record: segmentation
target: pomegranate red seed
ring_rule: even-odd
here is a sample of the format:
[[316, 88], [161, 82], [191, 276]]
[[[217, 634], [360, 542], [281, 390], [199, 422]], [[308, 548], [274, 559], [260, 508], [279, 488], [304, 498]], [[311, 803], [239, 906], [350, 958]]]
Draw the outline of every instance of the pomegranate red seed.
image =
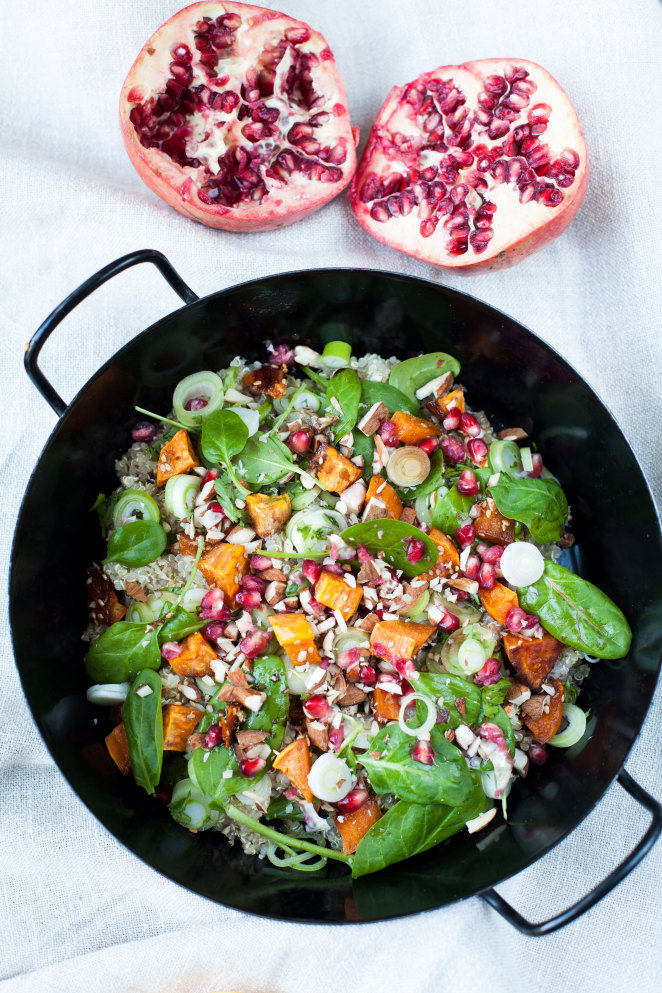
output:
[[363, 564], [370, 561], [373, 561], [374, 557], [364, 545], [359, 544], [357, 548], [357, 556], [359, 564]]
[[211, 483], [213, 479], [218, 479], [218, 469], [210, 469], [206, 476], [203, 476], [202, 479], [201, 487], [207, 486], [207, 483]]
[[272, 559], [266, 556], [259, 554], [252, 556], [250, 560], [250, 567], [255, 571], [261, 572], [271, 568], [273, 564]]
[[312, 719], [324, 722], [330, 718], [333, 713], [333, 709], [326, 697], [321, 694], [314, 694], [303, 703], [303, 709], [305, 714]]
[[203, 634], [208, 640], [217, 641], [224, 636], [225, 628], [225, 623], [218, 621], [213, 621], [203, 629]]
[[494, 587], [496, 576], [496, 571], [495, 566], [488, 562], [483, 562], [479, 570], [478, 577], [479, 586], [484, 589], [491, 589]]
[[467, 412], [461, 412], [460, 419], [459, 430], [465, 434], [473, 438], [477, 438], [482, 432], [480, 424], [475, 416]]
[[377, 676], [376, 670], [370, 665], [365, 664], [359, 667], [359, 681], [366, 685], [372, 685], [376, 682]]
[[506, 625], [509, 631], [514, 634], [520, 633], [527, 623], [528, 616], [524, 610], [517, 606], [513, 606], [508, 612], [506, 616]]
[[477, 554], [470, 554], [467, 558], [464, 568], [464, 575], [469, 579], [474, 580], [478, 578], [481, 567], [481, 562]]
[[469, 456], [474, 463], [482, 467], [487, 464], [488, 456], [488, 446], [481, 438], [471, 438], [467, 443], [467, 451]]
[[202, 397], [196, 397], [190, 399], [185, 402], [184, 407], [185, 410], [194, 412], [205, 408], [208, 404], [208, 400]]
[[444, 607], [442, 607], [443, 613], [444, 611], [442, 618], [437, 622], [437, 626], [443, 631], [449, 633], [458, 629], [460, 625], [460, 621], [457, 616]]
[[272, 349], [269, 359], [270, 364], [279, 367], [284, 364], [288, 366], [288, 367], [294, 364], [295, 358], [294, 351], [288, 346], [284, 344], [281, 344]]
[[452, 586], [449, 586], [449, 591], [455, 596], [456, 600], [462, 602], [467, 601], [470, 597], [468, 592]]
[[211, 588], [204, 596], [201, 602], [201, 618], [222, 621], [228, 621], [231, 617], [231, 612], [224, 602], [224, 594], [219, 588]]
[[525, 474], [530, 478], [536, 478], [540, 477], [543, 467], [543, 463], [542, 456], [538, 453], [533, 453], [531, 457], [533, 468]]
[[423, 541], [419, 539], [413, 539], [408, 542], [406, 550], [406, 556], [409, 562], [413, 564], [417, 563], [422, 559], [425, 552], [425, 545]]
[[479, 482], [475, 474], [472, 470], [467, 469], [461, 473], [456, 484], [458, 492], [464, 495], [473, 496], [479, 492], [480, 486]]
[[257, 591], [249, 590], [240, 590], [235, 597], [236, 602], [242, 606], [245, 610], [249, 611], [257, 609], [261, 603], [261, 596]]
[[344, 729], [342, 725], [337, 728], [331, 728], [328, 732], [328, 739], [332, 749], [334, 752], [338, 752], [344, 739]]
[[478, 672], [474, 676], [474, 682], [478, 685], [484, 686], [488, 685], [492, 685], [498, 682], [501, 677], [501, 664], [499, 660], [495, 658], [489, 658]]
[[363, 806], [367, 800], [369, 795], [367, 790], [363, 788], [355, 788], [348, 793], [344, 798], [335, 804], [336, 809], [342, 813], [353, 813]]
[[240, 760], [238, 764], [240, 774], [247, 778], [252, 778], [260, 772], [266, 767], [266, 760], [260, 756], [255, 758], [245, 758]]
[[263, 578], [250, 574], [246, 574], [241, 579], [240, 584], [243, 589], [263, 594], [266, 588], [266, 582]]
[[168, 661], [176, 658], [183, 653], [183, 647], [176, 642], [164, 642], [161, 647], [161, 656]]
[[484, 561], [498, 567], [505, 547], [498, 545], [488, 546], [482, 555]]
[[446, 437], [441, 439], [440, 446], [444, 455], [445, 460], [452, 464], [456, 464], [465, 460], [466, 456], [464, 445], [458, 439], [450, 437]]
[[417, 670], [413, 661], [409, 659], [399, 658], [391, 656], [391, 659], [397, 671], [403, 679], [417, 679]]
[[225, 517], [226, 515], [218, 501], [213, 501], [209, 504], [207, 509], [213, 513], [221, 515]]
[[424, 740], [419, 740], [414, 746], [412, 750], [412, 758], [422, 764], [433, 765], [434, 763], [435, 754], [429, 742]]
[[545, 764], [548, 758], [548, 754], [546, 748], [536, 742], [532, 742], [529, 747], [527, 755], [532, 763], [539, 765]]
[[399, 443], [394, 422], [390, 420], [386, 420], [381, 425], [378, 431], [378, 433], [384, 443], [388, 447], [397, 447]]
[[312, 585], [316, 584], [322, 572], [322, 565], [314, 560], [310, 559], [306, 559], [303, 563], [302, 568], [303, 575]]
[[490, 546], [483, 542], [479, 542], [476, 546], [475, 550], [478, 555], [483, 559]]
[[288, 437], [288, 445], [292, 452], [296, 454], [303, 454], [309, 450], [313, 435], [312, 431], [302, 430], [298, 430]]
[[240, 651], [244, 654], [247, 659], [252, 659], [261, 654], [266, 648], [269, 640], [268, 636], [264, 631], [258, 630], [254, 630], [247, 635], [240, 641], [239, 646]]
[[332, 563], [327, 563], [323, 566], [324, 570], [333, 574], [338, 575], [344, 575], [345, 570], [343, 568], [339, 563], [335, 562], [330, 562]]
[[431, 437], [426, 438], [419, 442], [417, 447], [421, 448], [426, 454], [430, 455], [435, 451], [439, 444], [438, 439]]
[[205, 744], [208, 749], [210, 749], [220, 744], [222, 737], [222, 730], [219, 724], [213, 723], [208, 729], [205, 735]]
[[339, 653], [336, 657], [336, 664], [342, 669], [347, 669], [358, 664], [361, 658], [359, 650], [357, 647], [352, 647]]
[[149, 443], [153, 441], [156, 435], [156, 428], [154, 424], [148, 421], [141, 421], [136, 424], [132, 430], [132, 439], [136, 442], [140, 442]]
[[470, 524], [465, 524], [456, 529], [456, 537], [459, 543], [462, 548], [472, 545], [476, 536], [476, 530], [474, 526]]
[[461, 409], [454, 407], [449, 409], [442, 423], [445, 431], [453, 431], [459, 429], [460, 421]]

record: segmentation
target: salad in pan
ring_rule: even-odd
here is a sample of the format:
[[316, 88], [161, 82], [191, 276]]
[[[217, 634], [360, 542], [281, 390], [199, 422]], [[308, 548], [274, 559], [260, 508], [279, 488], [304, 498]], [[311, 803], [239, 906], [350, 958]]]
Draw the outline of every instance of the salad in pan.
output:
[[507, 809], [507, 796], [516, 778], [547, 759], [547, 748], [571, 747], [589, 733], [577, 695], [593, 661], [626, 655], [632, 637], [623, 613], [605, 594], [558, 562], [571, 541], [567, 498], [525, 432], [517, 424], [495, 432], [483, 412], [471, 409], [455, 358], [439, 351], [400, 361], [371, 354], [356, 359], [345, 342], [335, 341], [320, 354], [307, 347], [272, 346], [264, 364], [234, 360], [226, 370], [195, 373], [177, 384], [169, 417], [139, 410], [131, 447], [117, 463], [120, 488], [95, 504], [107, 542], [107, 556], [87, 576], [89, 701], [109, 708], [115, 724], [105, 743], [118, 770], [164, 802], [175, 820], [189, 831], [216, 830], [260, 858], [307, 872], [339, 859], [358, 877], [428, 849], [459, 831], [478, 832]]

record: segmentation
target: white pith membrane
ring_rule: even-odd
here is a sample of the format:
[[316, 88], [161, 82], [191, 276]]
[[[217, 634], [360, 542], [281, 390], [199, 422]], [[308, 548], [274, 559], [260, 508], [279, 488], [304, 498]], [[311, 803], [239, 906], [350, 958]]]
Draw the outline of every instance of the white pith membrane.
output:
[[266, 201], [274, 215], [326, 202], [347, 184], [355, 168], [355, 143], [350, 124], [346, 96], [331, 52], [324, 38], [304, 23], [259, 7], [235, 3], [200, 3], [182, 10], [156, 32], [141, 52], [124, 84], [121, 100], [122, 127], [135, 165], [136, 151], [151, 169], [184, 197], [212, 209], [250, 213]]
[[587, 167], [586, 149], [575, 111], [559, 85], [545, 70], [531, 62], [519, 60], [490, 60], [440, 68], [403, 87], [394, 89], [378, 115], [352, 186], [352, 203], [359, 222], [376, 238], [397, 249], [446, 266], [466, 266], [492, 258], [566, 212], [583, 194], [583, 181]]

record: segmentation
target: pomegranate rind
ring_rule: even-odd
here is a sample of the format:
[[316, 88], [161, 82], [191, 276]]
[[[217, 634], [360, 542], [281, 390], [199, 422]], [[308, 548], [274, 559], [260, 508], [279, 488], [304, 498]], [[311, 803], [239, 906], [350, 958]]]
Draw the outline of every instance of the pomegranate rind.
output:
[[[588, 185], [589, 171], [585, 141], [575, 110], [558, 82], [543, 68], [527, 59], [508, 58], [482, 60], [437, 68], [406, 85], [392, 88], [373, 126], [351, 186], [351, 199], [354, 213], [365, 230], [382, 243], [431, 264], [460, 271], [496, 269], [513, 265], [558, 237], [565, 230], [579, 209]], [[495, 150], [504, 146], [516, 128], [529, 124], [527, 114], [540, 104], [552, 108], [544, 132], [537, 136], [539, 144], [547, 146], [553, 164], [566, 149], [576, 154], [578, 160], [572, 181], [561, 189], [562, 201], [551, 208], [535, 199], [521, 203], [515, 184], [478, 171], [475, 147], [483, 145], [498, 158], [526, 160], [522, 154], [497, 154]], [[446, 225], [451, 216], [440, 214], [432, 234], [425, 238], [419, 229], [430, 208], [421, 196], [404, 215], [395, 199], [414, 192], [413, 172], [432, 166], [439, 167], [449, 155], [472, 152], [472, 163], [456, 166], [457, 179], [445, 183], [444, 207], [454, 189], [464, 183], [469, 189], [467, 204], [469, 229], [482, 202], [471, 181], [481, 174], [489, 186], [481, 194], [496, 207], [490, 242], [482, 251], [474, 251], [469, 240], [466, 250], [455, 255], [448, 247], [453, 240]], [[427, 139], [408, 96], [414, 86], [424, 90], [430, 85], [451, 83], [465, 96], [471, 135], [462, 145], [447, 144], [442, 151], [422, 147]], [[528, 83], [535, 83], [535, 91], [509, 126], [508, 133], [493, 139], [488, 137], [487, 126], [472, 116], [479, 108], [478, 97], [485, 94], [484, 82], [487, 77], [501, 76], [513, 68], [524, 69]], [[533, 180], [534, 185], [557, 187], [552, 177], [547, 178], [543, 167]], [[372, 212], [383, 205], [391, 216], [385, 221], [376, 220]], [[386, 193], [371, 197], [366, 182]], [[403, 177], [399, 188], [388, 192], [388, 182], [397, 185], [398, 173]], [[444, 118], [445, 138], [449, 137], [448, 124]]]
[[[182, 214], [211, 227], [234, 231], [265, 230], [293, 223], [321, 208], [347, 186], [355, 172], [358, 130], [351, 125], [346, 93], [333, 55], [324, 37], [306, 24], [277, 11], [240, 3], [197, 2], [179, 11], [149, 38], [129, 71], [120, 95], [120, 126], [127, 152], [139, 176], [159, 197]], [[217, 168], [218, 157], [236, 144], [265, 153], [265, 162], [274, 161], [263, 142], [251, 143], [239, 134], [247, 119], [237, 120], [243, 98], [233, 113], [214, 113], [209, 107], [195, 113], [203, 124], [216, 124], [219, 118], [231, 124], [219, 134], [207, 127], [207, 138], [198, 144], [206, 145], [200, 166], [181, 165], [159, 147], [144, 147], [130, 116], [134, 109], [165, 95], [165, 86], [170, 77], [173, 48], [185, 43], [193, 56], [194, 75], [191, 86], [204, 85], [217, 94], [230, 90], [238, 94], [246, 72], [267, 46], [275, 46], [287, 32], [299, 29], [310, 37], [296, 49], [313, 55], [316, 61], [311, 71], [313, 89], [325, 99], [310, 109], [291, 106], [276, 93], [271, 97], [260, 97], [258, 102], [287, 112], [287, 129], [317, 114], [328, 113], [328, 122], [314, 131], [322, 146], [322, 151], [344, 145], [346, 156], [343, 162], [326, 161], [289, 144], [283, 134], [273, 138], [279, 150], [288, 151], [315, 164], [311, 167], [328, 177], [323, 181], [294, 172], [285, 180], [262, 176], [268, 191], [261, 201], [248, 199], [236, 205], [204, 202], [201, 198], [202, 187], [211, 174], [208, 167]], [[242, 22], [236, 33], [241, 59], [218, 60], [215, 72], [231, 78], [223, 84], [211, 84], [203, 65], [196, 64], [195, 25], [203, 19], [238, 14]], [[329, 173], [340, 172], [339, 179], [328, 180]], [[290, 56], [290, 44], [282, 61]]]

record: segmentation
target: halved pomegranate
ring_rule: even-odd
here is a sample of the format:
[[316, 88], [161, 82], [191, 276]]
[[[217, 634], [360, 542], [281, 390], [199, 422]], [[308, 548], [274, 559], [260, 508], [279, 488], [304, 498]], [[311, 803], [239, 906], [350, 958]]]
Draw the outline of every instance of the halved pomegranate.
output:
[[577, 212], [587, 188], [588, 164], [584, 140], [576, 113], [561, 87], [544, 68], [523, 59], [489, 59], [435, 69], [409, 84], [392, 89], [375, 122], [351, 188], [353, 209], [360, 223], [373, 236], [389, 246], [436, 265], [451, 268], [495, 268], [513, 264], [561, 234]]
[[351, 127], [345, 90], [332, 53], [323, 37], [304, 23], [275, 11], [241, 3], [201, 2], [180, 10], [148, 40], [126, 78], [120, 98], [120, 121], [126, 147], [137, 172], [158, 196], [182, 213], [209, 226], [237, 231], [260, 230], [292, 223], [324, 205], [345, 187], [355, 171], [358, 131]]

